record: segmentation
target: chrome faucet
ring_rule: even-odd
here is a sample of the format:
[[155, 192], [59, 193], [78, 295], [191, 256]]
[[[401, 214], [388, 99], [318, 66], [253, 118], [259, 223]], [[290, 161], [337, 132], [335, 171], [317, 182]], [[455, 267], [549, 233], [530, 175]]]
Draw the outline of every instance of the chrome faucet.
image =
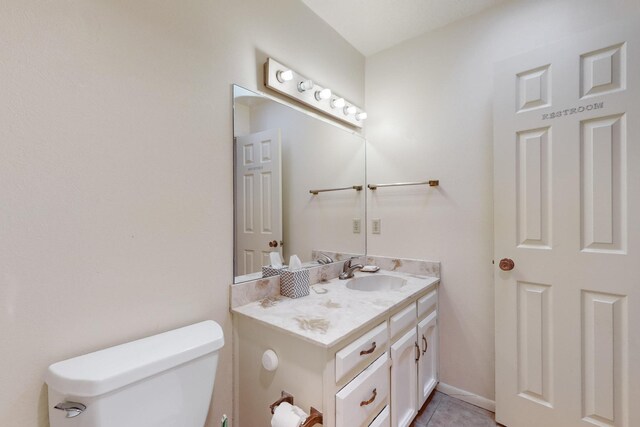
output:
[[354, 277], [354, 274], [355, 270], [363, 269], [364, 265], [360, 264], [351, 265], [352, 259], [350, 259], [344, 262], [342, 274], [341, 272], [338, 279], [343, 280], [349, 279]]
[[326, 254], [322, 252], [318, 252], [317, 255], [317, 262], [320, 264], [324, 265], [329, 264], [334, 262], [334, 261], [331, 257]]

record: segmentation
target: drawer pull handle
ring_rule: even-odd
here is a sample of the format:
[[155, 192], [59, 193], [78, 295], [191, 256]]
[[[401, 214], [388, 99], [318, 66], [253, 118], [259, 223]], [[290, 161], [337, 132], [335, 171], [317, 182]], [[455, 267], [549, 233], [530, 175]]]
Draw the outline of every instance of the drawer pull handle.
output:
[[371, 348], [367, 350], [362, 350], [360, 353], [361, 356], [370, 354], [374, 352], [376, 348], [376, 342], [373, 342]]
[[428, 343], [423, 333], [422, 338], [422, 340], [424, 345], [422, 350], [422, 354], [424, 355], [428, 348]]
[[415, 361], [418, 362], [420, 358], [420, 348], [417, 342], [414, 342], [415, 348], [417, 352], [416, 351], [416, 356]]
[[377, 389], [374, 388], [372, 395], [372, 396], [369, 400], [363, 401], [361, 401], [360, 406], [366, 406], [372, 403], [373, 403], [377, 396]]

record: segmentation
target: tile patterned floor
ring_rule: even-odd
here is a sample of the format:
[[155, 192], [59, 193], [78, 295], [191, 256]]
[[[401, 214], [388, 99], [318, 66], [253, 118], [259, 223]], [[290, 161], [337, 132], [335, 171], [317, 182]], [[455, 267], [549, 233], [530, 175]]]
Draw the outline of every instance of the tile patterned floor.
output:
[[423, 407], [410, 427], [491, 427], [502, 426], [494, 421], [494, 413], [457, 399], [436, 391], [432, 395], [430, 399]]

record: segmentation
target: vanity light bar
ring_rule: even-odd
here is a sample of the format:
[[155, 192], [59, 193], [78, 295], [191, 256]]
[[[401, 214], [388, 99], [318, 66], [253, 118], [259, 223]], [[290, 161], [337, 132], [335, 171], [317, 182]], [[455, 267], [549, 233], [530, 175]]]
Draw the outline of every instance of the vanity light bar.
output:
[[265, 64], [265, 86], [339, 120], [359, 128], [363, 128], [363, 123], [367, 116], [366, 112], [334, 93], [328, 88], [320, 86], [310, 79], [301, 75], [271, 58], [268, 58]]

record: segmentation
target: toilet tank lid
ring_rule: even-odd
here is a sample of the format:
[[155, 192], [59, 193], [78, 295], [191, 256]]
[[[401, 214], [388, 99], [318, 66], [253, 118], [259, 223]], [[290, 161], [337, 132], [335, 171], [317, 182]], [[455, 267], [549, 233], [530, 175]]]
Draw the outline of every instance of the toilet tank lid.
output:
[[221, 326], [212, 320], [199, 323], [84, 355], [52, 364], [46, 372], [45, 379], [48, 386], [59, 392], [72, 396], [87, 397], [98, 396], [172, 368], [218, 350], [225, 344]]

